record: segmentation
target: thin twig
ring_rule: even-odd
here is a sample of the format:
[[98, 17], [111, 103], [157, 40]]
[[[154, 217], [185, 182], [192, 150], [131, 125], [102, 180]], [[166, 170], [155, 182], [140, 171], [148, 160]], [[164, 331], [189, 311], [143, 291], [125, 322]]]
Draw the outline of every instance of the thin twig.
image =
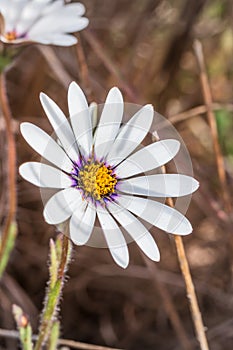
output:
[[12, 124], [12, 117], [8, 101], [6, 89], [6, 85], [5, 74], [2, 72], [0, 80], [0, 97], [1, 105], [5, 121], [6, 128], [7, 144], [7, 154], [8, 158], [7, 171], [9, 206], [8, 212], [4, 227], [2, 231], [0, 246], [0, 279], [4, 271], [8, 262], [11, 252], [14, 246], [15, 241], [17, 234], [17, 226], [15, 217], [16, 213], [17, 204], [16, 189], [16, 146], [15, 142], [13, 129]]
[[[198, 115], [206, 113], [208, 110], [207, 106], [206, 105], [202, 105], [186, 110], [188, 111], [181, 112], [179, 113], [168, 117], [168, 120], [173, 124], [183, 121], [188, 120], [186, 119], [192, 118]], [[212, 106], [212, 110], [220, 110], [224, 108], [231, 112], [233, 112], [233, 104], [227, 104], [213, 103]]]
[[[109, 347], [94, 345], [76, 341], [65, 339], [59, 339], [58, 341], [58, 345], [68, 346], [69, 347], [77, 349], [86, 350], [124, 350], [122, 349], [121, 349]], [[11, 338], [15, 339], [19, 339], [19, 332], [12, 330], [0, 329], [0, 337]], [[38, 338], [39, 337], [35, 335], [31, 338], [33, 338], [33, 340], [37, 340]]]
[[156, 265], [143, 254], [142, 255], [144, 260], [150, 272], [156, 288], [163, 302], [164, 307], [169, 318], [176, 333], [181, 345], [184, 350], [189, 350], [193, 349], [193, 348], [188, 338], [185, 330], [176, 309], [174, 306], [172, 299], [165, 284], [160, 280], [157, 276], [158, 271]]
[[[179, 262], [180, 266], [186, 286], [187, 296], [190, 302], [190, 306], [193, 322], [195, 329], [197, 338], [199, 342], [201, 350], [209, 350], [207, 339], [201, 313], [199, 307], [197, 298], [194, 285], [192, 279], [188, 262], [186, 255], [182, 237], [178, 235], [175, 235], [175, 243]], [[172, 199], [168, 197], [167, 201], [170, 206], [175, 207]]]
[[199, 67], [200, 71], [200, 78], [203, 96], [207, 110], [207, 115], [213, 141], [214, 148], [217, 167], [218, 175], [221, 187], [224, 204], [225, 210], [229, 213], [231, 209], [231, 205], [227, 185], [224, 161], [219, 142], [216, 121], [213, 111], [212, 106], [212, 97], [206, 71], [202, 45], [200, 41], [196, 40], [194, 42], [194, 49]]
[[175, 235], [175, 242], [178, 256], [179, 262], [183, 276], [185, 281], [187, 293], [187, 297], [189, 298], [192, 316], [198, 340], [200, 344], [200, 348], [203, 350], [207, 350], [209, 349], [206, 336], [205, 329], [203, 322], [201, 313], [199, 307], [196, 294], [189, 267], [184, 247], [183, 241], [181, 236]]

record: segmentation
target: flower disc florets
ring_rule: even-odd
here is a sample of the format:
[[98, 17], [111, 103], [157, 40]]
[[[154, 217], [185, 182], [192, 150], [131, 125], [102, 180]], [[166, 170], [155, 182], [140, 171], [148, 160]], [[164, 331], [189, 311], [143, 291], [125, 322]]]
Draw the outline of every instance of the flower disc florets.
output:
[[17, 39], [17, 35], [15, 31], [13, 30], [14, 31], [10, 31], [6, 33], [5, 34], [4, 36], [6, 40], [10, 42], [15, 40]]
[[117, 182], [116, 175], [109, 165], [108, 167], [103, 163], [98, 162], [91, 159], [89, 159], [80, 169], [76, 169], [72, 175], [72, 179], [75, 181], [73, 186], [78, 188], [82, 190], [85, 198], [90, 198], [94, 200], [94, 201], [98, 201], [102, 202], [106, 199], [110, 199], [110, 198], [116, 191], [116, 186]]

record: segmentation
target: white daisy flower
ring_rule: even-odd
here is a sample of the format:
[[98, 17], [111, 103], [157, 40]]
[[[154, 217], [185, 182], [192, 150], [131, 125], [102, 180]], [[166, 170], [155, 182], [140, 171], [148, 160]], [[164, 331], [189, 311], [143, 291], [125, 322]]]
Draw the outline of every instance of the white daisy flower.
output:
[[150, 129], [154, 114], [152, 105], [143, 106], [126, 124], [122, 124], [124, 109], [124, 103], [120, 90], [115, 87], [110, 90], [107, 97], [97, 127], [93, 126], [93, 105], [89, 106], [83, 92], [74, 81], [69, 87], [68, 93], [69, 121], [55, 102], [42, 92], [40, 96], [41, 103], [56, 134], [55, 140], [37, 126], [30, 123], [21, 123], [21, 129], [22, 135], [32, 148], [52, 165], [36, 162], [29, 162], [20, 166], [20, 175], [33, 184], [42, 188], [53, 188], [59, 190], [46, 202], [44, 210], [44, 217], [47, 223], [57, 225], [68, 221], [70, 238], [76, 245], [83, 245], [87, 243], [95, 227], [101, 228], [101, 232], [115, 262], [123, 268], [127, 267], [129, 260], [129, 254], [124, 232], [131, 237], [148, 257], [155, 261], [159, 261], [160, 257], [159, 250], [152, 236], [141, 220], [172, 234], [186, 235], [192, 232], [191, 224], [179, 211], [162, 203], [154, 198], [185, 196], [192, 193], [198, 188], [198, 183], [193, 177], [177, 174], [151, 174], [151, 170], [161, 167], [175, 157], [179, 149], [179, 141], [172, 139], [168, 139], [156, 142], [138, 149]]
[[85, 28], [89, 22], [87, 18], [83, 17], [85, 10], [84, 4], [78, 3], [74, 3], [65, 5], [63, 0], [0, 0], [0, 12], [3, 17], [3, 28], [1, 28], [1, 40], [6, 43], [18, 44], [26, 42], [35, 42], [43, 44], [52, 44], [62, 46], [70, 46], [75, 44], [77, 40], [74, 36], [67, 34], [79, 31]]

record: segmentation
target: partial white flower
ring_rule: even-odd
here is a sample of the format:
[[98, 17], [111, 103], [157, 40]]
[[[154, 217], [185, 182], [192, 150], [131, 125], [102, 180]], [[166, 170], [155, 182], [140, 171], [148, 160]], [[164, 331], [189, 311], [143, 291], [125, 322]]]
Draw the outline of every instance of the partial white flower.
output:
[[63, 0], [0, 0], [0, 12], [3, 17], [3, 28], [1, 28], [1, 41], [7, 43], [18, 44], [26, 42], [35, 42], [43, 44], [52, 44], [62, 46], [70, 46], [75, 44], [77, 40], [73, 35], [67, 34], [79, 31], [85, 28], [89, 22], [87, 18], [83, 17], [85, 10], [84, 4], [79, 3], [65, 4]]
[[150, 104], [143, 107], [125, 124], [121, 124], [124, 111], [124, 102], [120, 91], [115, 87], [110, 90], [103, 108], [99, 122], [96, 127], [95, 105], [88, 106], [84, 93], [74, 81], [69, 87], [68, 94], [68, 102], [70, 122], [54, 101], [44, 94], [40, 95], [41, 103], [56, 134], [55, 140], [38, 127], [30, 123], [21, 123], [21, 129], [22, 135], [32, 148], [52, 165], [35, 162], [29, 162], [20, 166], [20, 172], [21, 176], [36, 186], [47, 188], [55, 188], [59, 190], [47, 202], [44, 209], [44, 217], [47, 223], [56, 225], [68, 221], [70, 238], [76, 245], [83, 245], [87, 243], [95, 226], [99, 224], [112, 256], [116, 263], [124, 268], [128, 266], [129, 258], [128, 249], [122, 227], [148, 257], [155, 261], [159, 261], [160, 257], [158, 248], [149, 231], [141, 221], [141, 219], [165, 231], [173, 234], [186, 235], [192, 232], [191, 224], [180, 212], [158, 201], [153, 197], [179, 197], [193, 193], [198, 187], [198, 182], [193, 178], [185, 175], [175, 174], [144, 174], [165, 164], [175, 157], [179, 149], [180, 144], [177, 140], [169, 139], [156, 142], [142, 148], [138, 147], [144, 139], [150, 129], [154, 114], [153, 108]]

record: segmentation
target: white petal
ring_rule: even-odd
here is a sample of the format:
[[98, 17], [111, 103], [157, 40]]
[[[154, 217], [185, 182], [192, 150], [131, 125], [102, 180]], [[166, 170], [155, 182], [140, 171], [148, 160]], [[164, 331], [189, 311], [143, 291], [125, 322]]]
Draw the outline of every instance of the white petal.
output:
[[148, 257], [154, 261], [160, 261], [160, 254], [157, 246], [152, 236], [141, 222], [127, 210], [114, 203], [109, 203], [108, 208], [109, 210], [115, 218], [129, 234], [136, 242], [141, 249]]
[[24, 7], [20, 15], [20, 19], [17, 24], [16, 27], [16, 31], [18, 35], [20, 35], [25, 34], [34, 22], [38, 19], [41, 14], [41, 13], [46, 6], [47, 2], [43, 1], [29, 1]]
[[79, 17], [74, 14], [66, 14], [62, 12], [64, 11], [59, 11], [59, 13], [53, 13], [39, 19], [31, 28], [28, 32], [29, 37], [41, 34], [60, 33], [60, 34], [65, 33], [71, 33], [79, 31], [83, 29], [88, 26], [89, 20], [84, 17]]
[[86, 206], [87, 205], [82, 205], [79, 207], [77, 207], [72, 216], [70, 222], [70, 237], [73, 242], [78, 245], [82, 245], [86, 244], [90, 237], [93, 230], [94, 225], [96, 216], [96, 210], [94, 206], [90, 203]]
[[170, 161], [177, 153], [179, 149], [180, 145], [179, 141], [171, 139], [166, 139], [168, 140], [159, 141], [151, 144], [143, 148], [137, 152], [128, 157], [127, 159], [117, 166], [115, 170], [118, 178], [125, 178], [154, 169], [163, 165]]
[[43, 11], [42, 14], [44, 16], [54, 12], [62, 9], [64, 5], [64, 0], [57, 0], [49, 4], [47, 4], [47, 5]]
[[40, 34], [34, 35], [31, 34], [26, 37], [28, 38], [23, 41], [31, 40], [29, 41], [31, 41], [40, 43], [45, 45], [52, 44], [50, 45], [65, 46], [71, 46], [76, 44], [78, 40], [77, 39], [75, 36], [66, 34], [49, 33], [42, 34], [44, 33]]
[[127, 209], [151, 224], [167, 232], [179, 235], [186, 235], [192, 233], [192, 227], [190, 223], [187, 218], [175, 209], [168, 206], [159, 202], [147, 199], [136, 197], [120, 195], [117, 200], [120, 205]]
[[108, 212], [103, 208], [97, 208], [97, 213], [100, 224], [103, 230], [106, 241], [112, 256], [116, 263], [123, 268], [127, 268], [129, 261], [129, 257], [128, 248], [124, 237], [119, 227], [116, 222]]
[[107, 162], [112, 165], [117, 165], [123, 160], [131, 153], [135, 150], [135, 149], [142, 141], [144, 139], [150, 128], [153, 118], [154, 111], [152, 105], [147, 105], [142, 108], [123, 126], [122, 126], [116, 139], [113, 144], [111, 149], [106, 158]]
[[133, 194], [149, 196], [158, 197], [178, 197], [187, 195], [193, 193], [199, 187], [199, 183], [193, 178], [189, 176], [178, 174], [158, 174], [154, 175], [148, 176], [143, 176], [129, 179], [118, 182], [118, 189], [124, 192]]
[[62, 111], [53, 100], [43, 93], [40, 93], [40, 101], [51, 124], [60, 141], [62, 146], [66, 151], [71, 159], [75, 161], [77, 160], [79, 155], [77, 150], [76, 143], [73, 131], [66, 117]]
[[105, 102], [103, 110], [101, 116], [100, 121], [95, 134], [95, 153], [99, 160], [103, 158], [107, 155], [110, 150], [118, 132], [122, 120], [124, 107], [123, 98], [118, 88], [114, 87], [109, 92]]
[[55, 168], [45, 164], [36, 162], [30, 162], [22, 164], [19, 168], [19, 172], [22, 177], [36, 186], [40, 187], [53, 188], [66, 188], [71, 186], [72, 182], [70, 178], [65, 174], [61, 171]]
[[2, 13], [4, 17], [5, 25], [5, 32], [10, 32], [14, 30], [16, 26], [16, 24], [20, 17], [20, 15], [26, 2], [25, 0], [18, 1], [14, 1], [14, 3], [10, 3], [10, 1], [8, 0], [5, 4], [3, 3], [1, 10]]
[[[75, 3], [64, 5], [64, 0], [56, 0], [47, 6], [43, 12], [43, 15], [51, 13], [56, 14], [63, 13], [67, 15], [68, 14], [74, 14], [77, 16], [82, 16], [85, 12], [85, 7], [83, 4], [79, 3]], [[37, 0], [39, 1], [41, 0]]]
[[74, 82], [72, 82], [69, 87], [68, 92], [68, 103], [71, 122], [75, 136], [81, 152], [85, 157], [89, 157], [91, 152], [92, 146], [92, 126], [91, 117], [87, 101], [85, 96], [83, 92], [79, 86]]
[[46, 133], [44, 131], [33, 124], [26, 122], [25, 123], [21, 123], [20, 128], [22, 134], [25, 139], [33, 149], [43, 157], [58, 167], [66, 171], [70, 171], [72, 168], [72, 164], [66, 154], [58, 144]]
[[71, 216], [75, 209], [81, 205], [82, 205], [82, 198], [81, 194], [79, 190], [75, 188], [68, 188], [58, 192], [49, 199], [45, 206], [43, 214], [44, 214], [45, 221], [50, 224], [57, 224], [61, 223], [65, 221]]

